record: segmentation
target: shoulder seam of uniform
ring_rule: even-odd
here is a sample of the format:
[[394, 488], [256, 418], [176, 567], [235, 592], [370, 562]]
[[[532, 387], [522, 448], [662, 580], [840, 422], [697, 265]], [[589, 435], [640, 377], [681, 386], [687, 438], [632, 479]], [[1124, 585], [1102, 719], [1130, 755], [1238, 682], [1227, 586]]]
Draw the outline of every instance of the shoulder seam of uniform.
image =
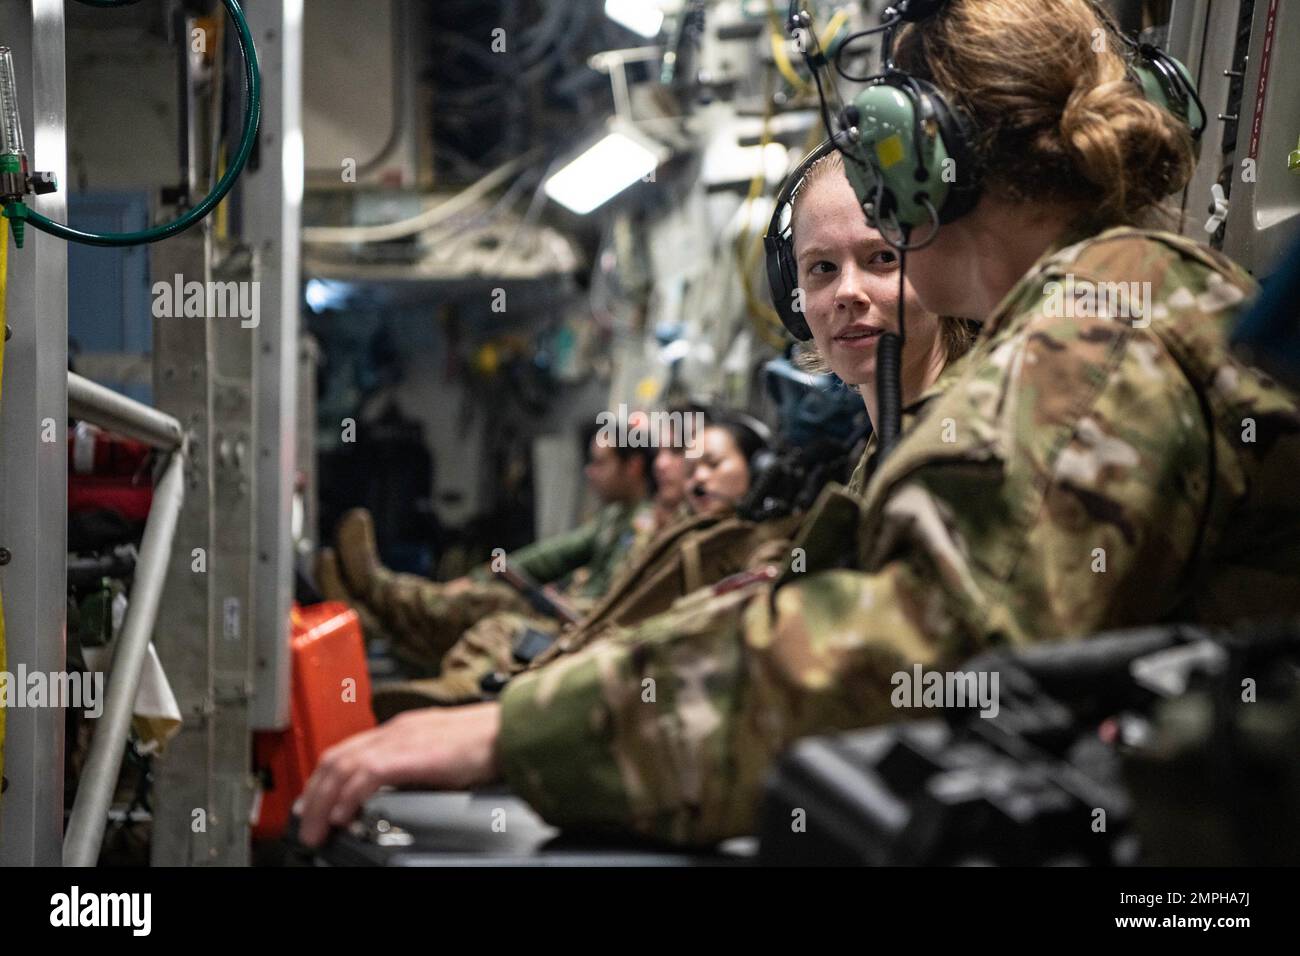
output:
[[1231, 274], [1234, 264], [1219, 251], [1180, 234], [1165, 230], [1126, 226], [1119, 226], [1061, 249], [1044, 264], [1048, 271], [1064, 265], [1061, 258], [1071, 251], [1081, 252], [1110, 242], [1137, 239], [1142, 239], [1158, 243], [1180, 259], [1196, 261], [1218, 272]]

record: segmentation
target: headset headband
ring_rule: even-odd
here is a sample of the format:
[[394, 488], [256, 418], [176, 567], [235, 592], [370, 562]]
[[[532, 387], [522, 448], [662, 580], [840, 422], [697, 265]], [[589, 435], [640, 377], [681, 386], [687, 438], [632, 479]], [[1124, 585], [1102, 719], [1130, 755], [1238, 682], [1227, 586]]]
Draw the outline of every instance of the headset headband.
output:
[[786, 206], [790, 204], [794, 194], [801, 184], [810, 168], [836, 148], [835, 143], [829, 138], [824, 140], [804, 157], [786, 179], [776, 196], [774, 211], [766, 235], [774, 237], [785, 231], [781, 228], [781, 216]]
[[798, 340], [806, 341], [813, 337], [800, 310], [795, 308], [795, 298], [798, 288], [797, 265], [794, 261], [791, 237], [781, 223], [783, 213], [812, 166], [838, 148], [834, 140], [826, 139], [807, 154], [787, 177], [776, 197], [773, 213], [763, 240], [767, 276], [774, 307], [784, 327]]

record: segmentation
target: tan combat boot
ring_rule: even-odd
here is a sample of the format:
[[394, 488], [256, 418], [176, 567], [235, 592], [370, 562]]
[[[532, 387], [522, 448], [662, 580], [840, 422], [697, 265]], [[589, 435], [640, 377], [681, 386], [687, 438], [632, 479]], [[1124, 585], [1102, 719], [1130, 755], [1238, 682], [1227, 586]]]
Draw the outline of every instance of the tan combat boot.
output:
[[419, 673], [431, 674], [437, 672], [440, 659], [421, 652], [422, 643], [386, 625], [378, 614], [359, 597], [349, 590], [341, 570], [337, 554], [332, 548], [325, 547], [316, 552], [315, 577], [317, 586], [325, 600], [345, 603], [357, 613], [366, 641], [381, 639], [386, 641], [392, 654], [409, 670]]
[[374, 606], [377, 591], [384, 579], [393, 573], [383, 566], [378, 552], [372, 517], [366, 508], [354, 508], [344, 514], [336, 527], [336, 544], [345, 582], [349, 591]]
[[356, 600], [343, 581], [337, 555], [333, 549], [327, 546], [317, 550], [313, 569], [316, 585], [325, 601], [336, 601], [351, 604]]

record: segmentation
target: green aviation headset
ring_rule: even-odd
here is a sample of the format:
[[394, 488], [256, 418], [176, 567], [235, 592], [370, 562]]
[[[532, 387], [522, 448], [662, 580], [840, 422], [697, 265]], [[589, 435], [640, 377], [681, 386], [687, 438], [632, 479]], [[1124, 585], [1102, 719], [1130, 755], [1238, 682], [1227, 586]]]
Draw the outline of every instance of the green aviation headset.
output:
[[[900, 255], [899, 334], [883, 333], [877, 352], [881, 449], [885, 455], [898, 437], [900, 408], [898, 364], [905, 335], [902, 288], [906, 251], [924, 248], [942, 226], [973, 210], [981, 194], [982, 170], [974, 147], [974, 124], [930, 83], [895, 67], [892, 54], [894, 35], [902, 23], [918, 23], [939, 14], [950, 0], [899, 0], [884, 11], [882, 25], [847, 36], [834, 57], [835, 68], [844, 78], [868, 84], [839, 115], [841, 130], [831, 129], [824, 99], [822, 112], [829, 138], [804, 158], [782, 187], [764, 240], [767, 275], [774, 306], [786, 330], [803, 342], [812, 334], [796, 302], [798, 279], [790, 228], [781, 221], [807, 169], [835, 148], [843, 154], [846, 175], [866, 213], [868, 222]], [[1157, 47], [1128, 38], [1097, 0], [1091, 1], [1101, 18], [1130, 49], [1129, 73], [1149, 99], [1185, 121], [1198, 143], [1206, 123], [1206, 114], [1190, 74], [1183, 64]], [[842, 56], [855, 39], [882, 32], [883, 72], [873, 77], [851, 77], [840, 66]], [[802, 29], [811, 43], [804, 45], [805, 58], [822, 94], [820, 71], [829, 61], [817, 46], [808, 13], [796, 11], [797, 0], [791, 0], [789, 26], [792, 32]], [[912, 230], [930, 224], [928, 235], [912, 244]]]
[[[980, 171], [972, 145], [974, 132], [968, 119], [930, 84], [893, 66], [892, 39], [901, 23], [922, 21], [940, 13], [949, 0], [901, 0], [885, 11], [883, 25], [851, 36], [842, 47], [857, 36], [884, 31], [884, 72], [873, 79], [841, 114], [841, 124], [848, 134], [846, 173], [875, 227], [898, 249], [923, 247], [942, 224], [950, 222], [972, 209], [980, 196]], [[1198, 142], [1205, 127], [1206, 115], [1189, 72], [1181, 62], [1151, 44], [1141, 43], [1125, 35], [1098, 0], [1091, 0], [1100, 17], [1130, 50], [1129, 73], [1148, 98], [1185, 122]], [[908, 242], [912, 229], [931, 223], [930, 235], [912, 247]]]

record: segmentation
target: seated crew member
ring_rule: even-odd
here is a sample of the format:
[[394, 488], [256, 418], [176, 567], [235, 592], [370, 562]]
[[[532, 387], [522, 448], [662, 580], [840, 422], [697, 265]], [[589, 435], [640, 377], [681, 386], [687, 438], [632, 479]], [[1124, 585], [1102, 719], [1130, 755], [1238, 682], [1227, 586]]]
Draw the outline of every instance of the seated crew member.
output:
[[[861, 395], [870, 421], [877, 421], [876, 353], [880, 332], [897, 330], [897, 291], [898, 253], [862, 217], [857, 199], [844, 173], [843, 157], [833, 151], [815, 162], [806, 173], [791, 196], [792, 242], [813, 348], [799, 357], [799, 364], [809, 371], [830, 371]], [[974, 322], [925, 311], [913, 294], [905, 301], [906, 339], [901, 366], [905, 425], [960, 372], [973, 340]], [[878, 442], [874, 432], [849, 483], [849, 490], [861, 495], [876, 457]]]
[[[531, 617], [538, 614], [519, 590], [494, 578], [490, 564], [450, 583], [437, 583], [418, 575], [390, 571], [380, 562], [369, 512], [356, 508], [342, 517], [337, 532], [338, 556], [323, 548], [316, 573], [328, 598], [346, 600], [393, 639], [397, 653], [412, 666], [435, 671], [440, 658], [468, 627], [490, 614], [505, 611]], [[590, 605], [607, 589], [615, 568], [626, 556], [644, 545], [654, 532], [652, 447], [625, 447], [606, 440], [593, 425], [584, 472], [590, 488], [604, 507], [578, 529], [534, 543], [505, 556], [504, 564], [542, 586], [569, 578], [563, 599], [580, 609]]]
[[690, 474], [687, 498], [690, 510], [694, 515], [717, 515], [734, 510], [748, 491], [751, 480], [751, 463], [756, 453], [767, 444], [765, 437], [734, 414], [714, 414], [700, 436], [700, 454]]

